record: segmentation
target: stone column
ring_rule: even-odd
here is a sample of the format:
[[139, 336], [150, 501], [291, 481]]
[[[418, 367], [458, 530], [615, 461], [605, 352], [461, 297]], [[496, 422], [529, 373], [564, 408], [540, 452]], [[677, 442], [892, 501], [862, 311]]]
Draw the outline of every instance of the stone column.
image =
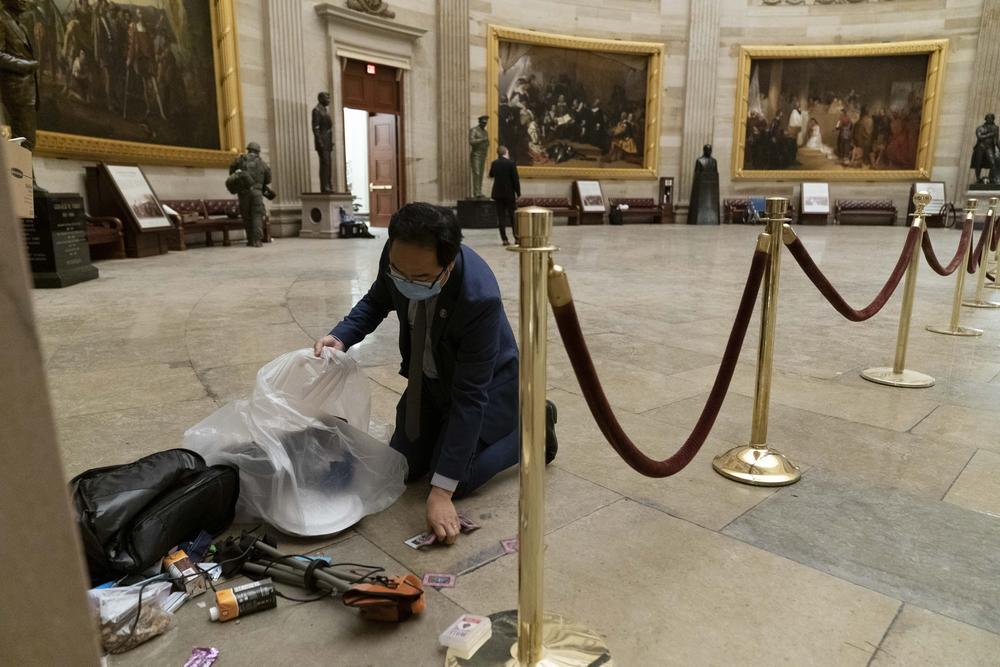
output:
[[438, 98], [439, 118], [438, 122], [439, 154], [439, 199], [446, 205], [470, 195], [469, 188], [470, 180], [468, 164], [469, 148], [467, 138], [468, 128], [471, 127], [469, 98], [470, 94], [469, 53], [470, 36], [468, 0], [438, 0], [437, 9], [438, 79], [439, 83]]
[[683, 208], [687, 207], [692, 184], [695, 162], [701, 155], [704, 144], [713, 142], [720, 24], [720, 2], [716, 0], [690, 0], [689, 34], [680, 174], [676, 187], [675, 198]]
[[271, 130], [269, 157], [274, 181], [272, 187], [279, 196], [268, 205], [272, 222], [272, 234], [276, 236], [291, 236], [297, 234], [301, 221], [301, 195], [303, 191], [318, 190], [318, 183], [312, 183], [310, 152], [313, 146], [310, 115], [317, 91], [309, 91], [306, 84], [303, 36], [302, 0], [269, 0], [265, 5], [267, 9], [270, 60]]
[[961, 138], [962, 146], [957, 173], [956, 189], [951, 194], [952, 201], [961, 201], [972, 178], [972, 174], [969, 167], [975, 142], [975, 128], [982, 123], [986, 114], [991, 112], [1000, 116], [1000, 79], [996, 74], [1000, 67], [1000, 40], [996, 39], [1000, 31], [1000, 0], [984, 0], [973, 71], [973, 79], [969, 87], [970, 91], [966, 107], [967, 111], [964, 134]]

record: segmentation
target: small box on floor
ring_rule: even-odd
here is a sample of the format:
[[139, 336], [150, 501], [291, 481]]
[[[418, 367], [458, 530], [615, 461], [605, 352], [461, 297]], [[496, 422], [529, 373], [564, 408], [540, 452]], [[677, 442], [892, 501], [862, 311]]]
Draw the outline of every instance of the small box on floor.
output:
[[185, 591], [192, 598], [204, 593], [207, 589], [207, 573], [202, 573], [194, 564], [183, 550], [178, 550], [162, 559], [164, 568], [168, 572], [176, 587]]
[[492, 625], [489, 617], [466, 614], [458, 619], [438, 637], [441, 645], [452, 649], [456, 657], [465, 660], [469, 659], [492, 637]]

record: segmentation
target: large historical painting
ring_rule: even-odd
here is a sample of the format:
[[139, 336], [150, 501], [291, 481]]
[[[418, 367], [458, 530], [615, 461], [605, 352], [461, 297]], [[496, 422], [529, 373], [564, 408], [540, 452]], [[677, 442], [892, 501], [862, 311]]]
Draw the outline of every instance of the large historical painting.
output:
[[522, 176], [609, 178], [655, 178], [657, 161], [660, 70], [663, 50], [661, 44], [594, 40], [494, 27], [490, 27], [490, 53], [488, 61], [489, 130], [492, 148], [506, 145]]
[[40, 61], [39, 153], [87, 157], [105, 159], [125, 156], [139, 161], [190, 164], [226, 161], [232, 138], [226, 131], [220, 70], [221, 56], [217, 51], [218, 19], [215, 0], [37, 0], [25, 19]]
[[946, 40], [889, 44], [815, 47], [743, 47], [741, 57], [733, 165], [734, 177], [768, 179], [880, 180], [926, 178], [930, 170]]

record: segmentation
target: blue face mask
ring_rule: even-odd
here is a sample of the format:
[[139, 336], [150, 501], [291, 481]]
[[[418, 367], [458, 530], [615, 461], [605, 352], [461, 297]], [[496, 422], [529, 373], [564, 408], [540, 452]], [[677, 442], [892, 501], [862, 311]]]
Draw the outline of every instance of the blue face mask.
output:
[[441, 279], [446, 269], [444, 269], [434, 281], [430, 283], [415, 281], [410, 281], [391, 270], [389, 272], [390, 277], [401, 294], [409, 300], [418, 301], [422, 301], [436, 296], [440, 293], [442, 288]]

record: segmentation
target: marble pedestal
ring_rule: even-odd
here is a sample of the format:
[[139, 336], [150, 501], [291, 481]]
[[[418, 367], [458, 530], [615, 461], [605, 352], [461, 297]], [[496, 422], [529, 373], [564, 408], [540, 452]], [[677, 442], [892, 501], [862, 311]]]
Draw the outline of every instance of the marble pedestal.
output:
[[337, 238], [341, 219], [340, 211], [342, 207], [348, 214], [352, 212], [353, 197], [351, 193], [302, 193], [302, 219], [300, 236], [304, 238]]
[[60, 288], [99, 278], [98, 269], [92, 265], [86, 235], [86, 222], [82, 196], [74, 193], [57, 194], [39, 191], [34, 197], [35, 217], [23, 219], [24, 234], [35, 288]]

